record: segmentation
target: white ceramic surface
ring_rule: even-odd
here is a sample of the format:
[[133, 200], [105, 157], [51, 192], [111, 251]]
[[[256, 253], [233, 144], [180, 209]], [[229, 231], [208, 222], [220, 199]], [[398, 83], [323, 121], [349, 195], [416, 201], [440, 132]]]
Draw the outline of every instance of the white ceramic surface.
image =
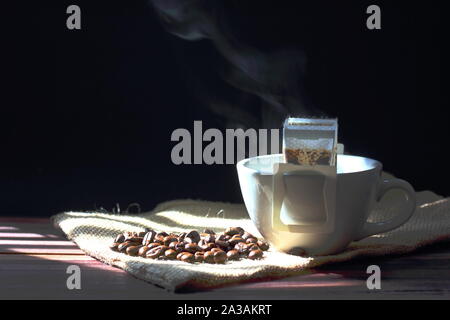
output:
[[[338, 155], [337, 160], [336, 203], [334, 212], [332, 228], [325, 230], [320, 228], [320, 224], [331, 217], [321, 215], [324, 205], [321, 196], [316, 197], [310, 186], [318, 190], [317, 181], [313, 183], [303, 175], [295, 175], [283, 174], [285, 196], [282, 209], [284, 215], [290, 215], [296, 223], [306, 223], [312, 226], [310, 230], [299, 232], [295, 226], [287, 225], [287, 231], [274, 228], [272, 216], [273, 212], [273, 185], [274, 181], [273, 164], [281, 162], [284, 156], [280, 154], [255, 157], [238, 162], [237, 168], [241, 190], [247, 210], [252, 220], [262, 235], [277, 249], [285, 251], [300, 248], [310, 255], [326, 255], [336, 253], [345, 249], [351, 241], [359, 240], [372, 235], [382, 233], [397, 228], [408, 220], [415, 210], [415, 193], [410, 184], [403, 180], [397, 179], [381, 180], [382, 164], [375, 160], [358, 156]], [[395, 217], [388, 221], [376, 223], [371, 223], [366, 221], [375, 203], [390, 189], [401, 189], [405, 197], [404, 204]], [[312, 209], [300, 217], [295, 208], [301, 205]]]

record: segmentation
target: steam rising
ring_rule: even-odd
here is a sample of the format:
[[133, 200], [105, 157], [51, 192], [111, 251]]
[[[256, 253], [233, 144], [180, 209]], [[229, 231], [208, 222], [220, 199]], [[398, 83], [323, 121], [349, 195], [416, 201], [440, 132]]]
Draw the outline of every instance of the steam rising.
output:
[[297, 116], [320, 115], [305, 102], [302, 90], [302, 78], [305, 72], [306, 59], [304, 54], [299, 48], [286, 46], [271, 50], [262, 50], [255, 47], [238, 39], [236, 30], [231, 30], [230, 21], [234, 18], [225, 7], [225, 1], [203, 0], [150, 0], [167, 31], [185, 40], [194, 41], [208, 38], [227, 62], [227, 68], [222, 74], [223, 80], [228, 84], [251, 95], [259, 97], [261, 101], [261, 115], [257, 116], [247, 110], [245, 105], [235, 105], [222, 101], [209, 101], [210, 108], [215, 112], [236, 122], [240, 122], [238, 126], [248, 127], [255, 126], [262, 128], [278, 128], [286, 116], [290, 115]]

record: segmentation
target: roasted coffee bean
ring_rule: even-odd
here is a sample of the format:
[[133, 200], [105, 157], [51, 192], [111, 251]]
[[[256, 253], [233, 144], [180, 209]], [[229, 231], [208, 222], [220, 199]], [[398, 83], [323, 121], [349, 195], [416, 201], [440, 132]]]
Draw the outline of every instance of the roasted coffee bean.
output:
[[204, 253], [203, 258], [204, 258], [204, 262], [209, 263], [214, 263], [214, 252], [210, 251], [208, 251]]
[[185, 262], [192, 263], [195, 261], [195, 258], [193, 254], [189, 252], [183, 252], [181, 256], [181, 261]]
[[215, 247], [217, 248], [212, 248], [210, 251], [214, 253], [216, 252], [223, 251], [222, 249]]
[[161, 243], [156, 242], [152, 242], [154, 243], [151, 243], [147, 245], [149, 248], [150, 249], [152, 249], [161, 245]]
[[244, 241], [241, 237], [237, 236], [233, 236], [229, 241], [229, 243], [233, 248], [237, 243], [241, 242], [245, 242]]
[[223, 251], [218, 251], [214, 253], [214, 262], [217, 263], [224, 263], [227, 259], [227, 254]]
[[147, 258], [153, 259], [157, 259], [160, 256], [161, 252], [158, 248], [158, 250], [155, 250], [151, 249], [153, 250], [148, 250], [145, 256]]
[[164, 245], [163, 237], [159, 237], [155, 236], [154, 240], [153, 238], [153, 243], [158, 243], [160, 245]]
[[146, 256], [147, 258], [156, 259], [162, 254], [165, 253], [161, 250], [160, 246], [153, 248], [149, 250], [146, 252]]
[[198, 243], [199, 248], [200, 246], [204, 246], [208, 244], [208, 243], [205, 239], [201, 239]]
[[197, 243], [201, 240], [200, 236], [198, 232], [194, 230], [191, 230], [186, 236], [184, 240], [186, 242]]
[[164, 236], [163, 243], [164, 241], [164, 245], [168, 246], [171, 242], [176, 242], [179, 240], [175, 237], [170, 235], [165, 237]]
[[137, 256], [140, 248], [142, 246], [140, 245], [136, 246], [130, 246], [126, 249], [126, 253], [131, 256]]
[[155, 259], [165, 254], [165, 251], [169, 249], [168, 247], [163, 245], [160, 245], [148, 250], [146, 253], [146, 257], [150, 258]]
[[184, 233], [180, 233], [178, 236], [178, 239], [180, 242], [184, 241], [185, 237], [186, 237], [187, 233], [183, 232]]
[[110, 245], [110, 249], [114, 251], [118, 251], [118, 246], [122, 243], [116, 242], [115, 242]]
[[174, 249], [175, 247], [179, 242], [177, 241], [173, 241], [169, 243], [168, 246], [169, 248]]
[[206, 250], [208, 251], [214, 248], [217, 248], [217, 245], [214, 243], [209, 243], [207, 244], [207, 248]]
[[172, 249], [167, 249], [169, 250], [166, 250], [164, 254], [166, 259], [170, 259], [171, 260], [176, 259], [177, 255], [177, 252], [176, 251]]
[[155, 238], [156, 232], [152, 231], [149, 231], [144, 235], [142, 243], [144, 245], [149, 245], [147, 244], [153, 243]]
[[262, 258], [263, 254], [263, 251], [259, 249], [255, 249], [257, 250], [251, 250], [248, 255], [248, 258], [254, 260]]
[[164, 245], [160, 245], [159, 247], [155, 247], [158, 248], [162, 251], [163, 254], [167, 249], [168, 251], [169, 247]]
[[215, 244], [220, 248], [226, 250], [230, 247], [230, 243], [228, 241], [216, 240]]
[[204, 262], [204, 253], [199, 251], [195, 253], [194, 256], [196, 262]]
[[245, 242], [249, 244], [250, 243], [257, 243], [258, 240], [255, 238], [248, 238]]
[[155, 235], [158, 237], [163, 237], [163, 238], [169, 235], [168, 234], [167, 232], [159, 232]]
[[257, 250], [259, 250], [260, 249], [258, 245], [253, 243], [248, 243], [247, 245], [248, 251]]
[[116, 243], [123, 243], [125, 240], [125, 236], [124, 234], [121, 234], [117, 235], [114, 241]]
[[218, 240], [222, 241], [226, 241], [228, 237], [224, 234], [220, 234], [219, 236], [218, 234], [218, 238], [216, 235], [216, 241]]
[[237, 230], [233, 227], [228, 227], [226, 230], [225, 228], [224, 235], [228, 235], [232, 236], [239, 233], [238, 230]]
[[181, 253], [178, 253], [176, 258], [177, 260], [181, 260], [181, 258], [183, 254], [183, 252], [179, 252]]
[[243, 239], [246, 240], [249, 238], [255, 238], [252, 234], [248, 232], [244, 232], [242, 236]]
[[187, 243], [184, 250], [191, 253], [195, 253], [195, 252], [199, 251], [199, 248], [197, 244], [195, 243]]
[[173, 241], [177, 241], [178, 239], [173, 237], [170, 235], [166, 236], [165, 236], [163, 240], [164, 241], [164, 245], [167, 246]]
[[137, 233], [136, 232], [132, 232], [126, 231], [128, 232], [123, 232], [124, 238], [125, 236], [125, 242], [126, 240], [126, 239], [137, 236]]
[[117, 248], [119, 252], [125, 252], [125, 251], [129, 246], [133, 245], [133, 243], [126, 241], [128, 242], [124, 242], [119, 245], [118, 246]]
[[238, 234], [242, 235], [245, 232], [242, 228], [238, 227], [230, 227], [226, 229], [224, 233], [225, 235], [232, 236]]
[[133, 238], [138, 236], [136, 232], [124, 232], [123, 234], [125, 238], [124, 242], [125, 241], [128, 241], [128, 239]]
[[269, 249], [269, 247], [268, 243], [260, 240], [259, 241], [258, 239], [257, 244], [262, 251], [265, 251]]
[[239, 252], [237, 250], [233, 249], [227, 252], [228, 261], [229, 260], [238, 260], [239, 258]]
[[212, 234], [210, 235], [215, 235], [215, 232], [213, 230], [209, 229], [204, 229], [203, 233]]
[[143, 240], [143, 239], [144, 238], [140, 237], [135, 236], [137, 237], [132, 237], [127, 239], [126, 241], [127, 241], [138, 244], [142, 244]]
[[164, 242], [164, 238], [166, 237], [160, 234], [156, 234], [154, 240], [152, 241], [157, 242], [163, 244]]
[[145, 236], [147, 232], [143, 231], [138, 233], [138, 237], [144, 237]]
[[168, 246], [169, 246], [169, 248], [177, 251], [177, 245], [180, 243], [177, 241], [172, 241], [174, 242], [170, 242]]
[[247, 244], [243, 242], [240, 242], [236, 244], [234, 248], [235, 249], [241, 254], [245, 254], [248, 253], [249, 249]]
[[146, 257], [145, 256], [147, 252], [150, 248], [147, 246], [143, 245], [143, 247], [142, 245], [138, 252], [138, 255], [142, 257]]
[[125, 241], [131, 241], [129, 242], [139, 243], [141, 244], [143, 240], [143, 237], [139, 237], [137, 232], [129, 232], [124, 234], [125, 236]]
[[214, 243], [216, 239], [216, 236], [211, 234], [206, 234], [208, 235], [204, 236], [202, 240], [206, 241], [208, 243]]
[[185, 245], [187, 245], [183, 242], [179, 242], [177, 243], [176, 244], [174, 249], [178, 252], [180, 252], [184, 251]]
[[206, 243], [198, 247], [202, 250], [205, 251], [209, 251], [214, 248], [216, 248], [216, 247], [215, 243]]

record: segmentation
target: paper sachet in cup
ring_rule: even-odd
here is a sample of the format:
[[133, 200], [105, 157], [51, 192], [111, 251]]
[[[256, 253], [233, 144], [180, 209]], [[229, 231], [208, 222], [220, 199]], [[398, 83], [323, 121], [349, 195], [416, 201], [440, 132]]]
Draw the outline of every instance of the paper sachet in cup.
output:
[[285, 162], [300, 165], [323, 165], [336, 166], [337, 142], [337, 127], [338, 129], [337, 119], [319, 119], [297, 118], [289, 118], [285, 120], [283, 131], [283, 151]]
[[272, 227], [279, 232], [300, 233], [327, 233], [333, 231], [335, 223], [336, 197], [337, 169], [337, 119], [323, 119], [289, 118], [284, 122], [283, 133], [283, 147], [284, 163], [274, 164], [272, 186], [273, 193], [272, 204]]

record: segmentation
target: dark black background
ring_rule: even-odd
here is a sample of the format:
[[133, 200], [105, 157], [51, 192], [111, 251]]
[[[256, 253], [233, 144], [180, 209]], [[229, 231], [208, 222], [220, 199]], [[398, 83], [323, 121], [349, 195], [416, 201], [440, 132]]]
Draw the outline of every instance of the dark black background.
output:
[[[169, 154], [174, 144], [169, 140], [173, 130], [180, 127], [192, 130], [194, 120], [202, 120], [205, 127], [222, 127], [223, 122], [201, 105], [191, 92], [185, 70], [215, 70], [215, 51], [209, 41], [189, 42], [167, 33], [146, 1], [17, 1], [2, 7], [3, 41], [1, 113], [2, 131], [0, 179], [0, 215], [48, 216], [62, 210], [86, 210], [101, 206], [109, 209], [117, 202], [123, 206], [138, 201], [144, 209], [150, 209], [159, 202], [176, 198], [195, 198], [237, 202], [241, 199], [234, 165], [173, 165]], [[447, 151], [449, 134], [448, 117], [448, 91], [444, 93], [443, 47], [449, 36], [443, 30], [445, 9], [439, 1], [334, 1], [309, 3], [302, 1], [249, 1], [235, 12], [247, 39], [267, 47], [276, 42], [289, 41], [297, 42], [304, 48], [308, 61], [305, 83], [306, 93], [316, 107], [339, 119], [339, 139], [351, 152], [381, 160], [386, 170], [412, 183], [416, 190], [428, 189], [443, 195], [450, 194]], [[382, 30], [371, 31], [366, 28], [366, 7], [374, 2], [382, 9]], [[66, 25], [66, 7], [71, 4], [80, 5], [82, 12], [82, 30], [67, 30]]]

